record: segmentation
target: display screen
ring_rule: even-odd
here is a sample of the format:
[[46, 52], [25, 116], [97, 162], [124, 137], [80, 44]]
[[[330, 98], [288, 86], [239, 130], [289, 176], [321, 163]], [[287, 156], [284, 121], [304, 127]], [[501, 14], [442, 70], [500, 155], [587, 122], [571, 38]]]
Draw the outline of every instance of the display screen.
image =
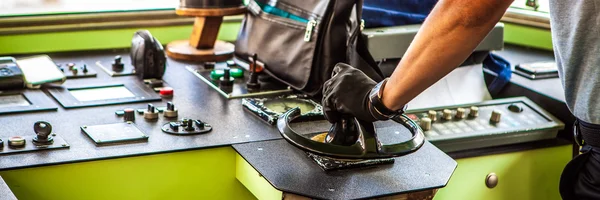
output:
[[136, 97], [133, 93], [124, 86], [113, 86], [109, 87], [96, 88], [82, 89], [69, 89], [70, 93], [79, 101], [83, 102], [84, 101], [93, 101], [113, 99], [127, 98]]
[[27, 106], [31, 105], [29, 101], [22, 95], [20, 94], [16, 94], [18, 95], [0, 95], [0, 108], [10, 107]]

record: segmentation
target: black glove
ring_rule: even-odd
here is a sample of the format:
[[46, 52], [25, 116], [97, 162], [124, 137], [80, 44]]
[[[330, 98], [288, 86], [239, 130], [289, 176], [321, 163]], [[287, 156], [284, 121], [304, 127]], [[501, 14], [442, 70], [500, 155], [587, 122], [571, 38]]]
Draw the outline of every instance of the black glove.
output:
[[339, 63], [333, 68], [332, 78], [324, 83], [323, 92], [323, 98], [322, 103], [325, 115], [328, 121], [332, 123], [338, 122], [343, 115], [351, 115], [363, 121], [370, 122], [388, 119], [381, 116], [372, 115], [369, 100], [370, 91], [378, 84], [361, 71], [353, 67], [343, 63]]

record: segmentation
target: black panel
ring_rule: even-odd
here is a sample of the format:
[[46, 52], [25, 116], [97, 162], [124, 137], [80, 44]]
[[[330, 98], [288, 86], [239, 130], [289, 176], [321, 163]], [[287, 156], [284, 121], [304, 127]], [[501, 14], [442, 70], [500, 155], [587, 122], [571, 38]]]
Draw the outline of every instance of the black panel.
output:
[[[162, 98], [151, 89], [145, 86], [139, 81], [128, 81], [130, 82], [120, 83], [119, 82], [108, 84], [92, 84], [81, 86], [70, 86], [51, 88], [46, 89], [64, 108], [76, 108], [96, 106], [118, 104], [143, 102], [156, 101], [160, 101]], [[96, 89], [105, 89], [116, 88], [123, 89], [124, 86], [133, 96], [94, 100], [93, 98], [89, 100], [82, 100], [77, 98], [74, 92], [84, 91], [90, 91]]]
[[300, 150], [283, 140], [266, 141], [232, 145], [234, 149], [272, 185], [279, 190], [312, 198], [325, 199], [352, 199], [371, 198], [408, 193], [424, 190], [438, 188], [445, 186], [456, 168], [457, 164], [453, 159], [429, 143], [424, 144], [422, 148], [412, 154], [395, 158], [395, 163], [356, 169], [350, 169], [327, 172], [323, 171], [318, 165], [308, 158], [306, 153]]
[[11, 98], [11, 99], [18, 98], [19, 100], [23, 100], [28, 101], [18, 106], [12, 105], [14, 106], [2, 106], [2, 103], [6, 103], [6, 101], [0, 103], [0, 115], [5, 114], [27, 112], [42, 111], [57, 110], [57, 106], [53, 102], [45, 93], [39, 90], [18, 90], [16, 91], [0, 91], [0, 98]]

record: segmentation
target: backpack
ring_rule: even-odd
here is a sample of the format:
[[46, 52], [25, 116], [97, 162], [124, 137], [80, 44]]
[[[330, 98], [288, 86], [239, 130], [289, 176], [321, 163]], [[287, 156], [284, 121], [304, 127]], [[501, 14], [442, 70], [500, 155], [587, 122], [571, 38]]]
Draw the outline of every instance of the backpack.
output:
[[323, 84], [330, 78], [334, 67], [338, 63], [346, 63], [360, 70], [377, 82], [383, 81], [383, 75], [368, 50], [365, 37], [362, 33], [361, 18], [363, 0], [251, 0], [247, 6], [248, 10], [244, 18], [235, 44], [234, 59], [238, 62], [249, 63], [252, 56], [256, 54], [258, 61], [263, 64], [264, 72], [281, 82], [286, 84], [294, 89], [316, 97], [320, 96]]

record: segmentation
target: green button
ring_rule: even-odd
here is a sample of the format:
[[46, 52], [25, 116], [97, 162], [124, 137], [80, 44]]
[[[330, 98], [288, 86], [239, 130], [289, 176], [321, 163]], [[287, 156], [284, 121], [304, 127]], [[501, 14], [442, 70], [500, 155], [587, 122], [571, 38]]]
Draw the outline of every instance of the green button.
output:
[[221, 77], [223, 76], [224, 72], [223, 70], [212, 70], [210, 74], [211, 79], [216, 80], [217, 80]]
[[119, 110], [114, 113], [118, 116], [122, 116], [126, 113], [122, 110]]
[[242, 69], [238, 68], [232, 68], [230, 71], [230, 75], [235, 78], [243, 78], [244, 74], [243, 76], [244, 73]]
[[[230, 76], [236, 78], [243, 78], [244, 74], [244, 72], [242, 69], [238, 68], [233, 68], [231, 69], [230, 70]], [[216, 70], [212, 70], [210, 74], [211, 79], [216, 80], [217, 80], [224, 75], [224, 70], [220, 69], [218, 70], [214, 69]]]

